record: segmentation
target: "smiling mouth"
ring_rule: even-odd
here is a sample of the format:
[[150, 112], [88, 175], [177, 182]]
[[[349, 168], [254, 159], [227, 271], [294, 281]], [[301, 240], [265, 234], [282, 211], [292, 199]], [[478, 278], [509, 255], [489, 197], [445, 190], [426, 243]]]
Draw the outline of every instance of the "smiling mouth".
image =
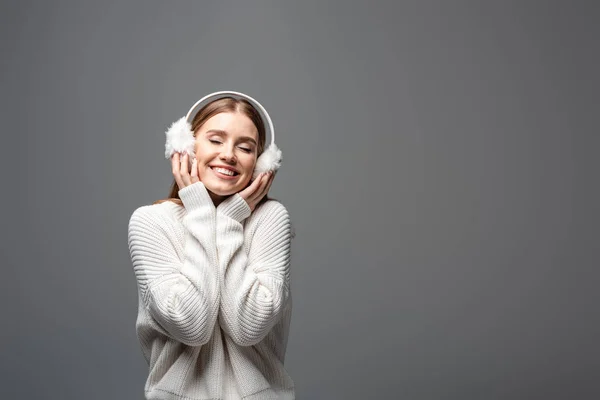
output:
[[217, 176], [220, 178], [225, 179], [235, 179], [239, 174], [239, 173], [225, 169], [216, 167], [211, 167], [211, 169], [215, 174]]

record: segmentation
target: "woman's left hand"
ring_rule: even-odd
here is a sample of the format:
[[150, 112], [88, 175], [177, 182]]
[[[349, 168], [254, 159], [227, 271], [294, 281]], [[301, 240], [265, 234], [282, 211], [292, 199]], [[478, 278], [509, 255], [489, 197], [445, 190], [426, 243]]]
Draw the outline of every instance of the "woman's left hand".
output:
[[267, 193], [273, 181], [276, 171], [269, 171], [258, 176], [248, 187], [238, 193], [248, 204], [252, 213], [256, 206]]

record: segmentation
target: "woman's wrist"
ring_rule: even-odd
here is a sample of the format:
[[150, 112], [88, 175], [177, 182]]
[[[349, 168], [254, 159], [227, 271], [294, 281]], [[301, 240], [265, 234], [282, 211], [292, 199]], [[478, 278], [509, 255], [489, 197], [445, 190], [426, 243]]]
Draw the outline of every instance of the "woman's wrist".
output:
[[241, 222], [250, 216], [252, 211], [250, 207], [246, 201], [241, 197], [239, 193], [235, 193], [235, 194], [222, 201], [217, 207], [217, 214], [225, 215], [239, 222]]
[[179, 196], [186, 209], [191, 209], [200, 207], [208, 204], [213, 205], [212, 200], [206, 188], [202, 182], [198, 181], [179, 190], [178, 193]]

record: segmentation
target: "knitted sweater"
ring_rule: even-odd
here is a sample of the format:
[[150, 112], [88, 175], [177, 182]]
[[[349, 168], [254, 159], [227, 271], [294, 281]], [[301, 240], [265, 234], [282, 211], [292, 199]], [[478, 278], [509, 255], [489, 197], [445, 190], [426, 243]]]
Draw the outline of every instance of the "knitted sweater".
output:
[[128, 243], [138, 290], [138, 312], [136, 330], [143, 354], [150, 368], [144, 391], [147, 399], [210, 400], [247, 399], [295, 399], [294, 383], [283, 366], [291, 319], [292, 303], [290, 279], [291, 222], [286, 207], [273, 199], [256, 206], [254, 212], [239, 194], [232, 195], [215, 207], [203, 183], [198, 182], [179, 190], [184, 207], [169, 201], [137, 208], [131, 216], [128, 227]]

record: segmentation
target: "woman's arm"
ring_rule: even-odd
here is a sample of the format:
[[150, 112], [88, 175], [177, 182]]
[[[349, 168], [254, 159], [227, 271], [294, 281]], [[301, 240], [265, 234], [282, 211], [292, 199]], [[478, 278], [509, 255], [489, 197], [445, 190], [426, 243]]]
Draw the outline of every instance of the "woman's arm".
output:
[[251, 346], [261, 341], [278, 321], [280, 312], [284, 309], [289, 299], [290, 283], [290, 263], [291, 229], [289, 214], [281, 203], [274, 201], [268, 201], [255, 211], [259, 213], [256, 229], [252, 234], [248, 256], [244, 248], [244, 235], [242, 221], [251, 214], [249, 206], [241, 196], [235, 194], [222, 202], [217, 208], [217, 246], [219, 265], [219, 273], [221, 277], [221, 300], [219, 314], [219, 321], [223, 330], [240, 346]]
[[216, 210], [203, 184], [199, 182], [179, 191], [180, 197], [186, 208], [186, 215], [183, 220], [184, 230], [184, 237], [177, 236], [178, 232], [173, 229], [173, 222], [170, 216], [155, 212], [154, 206], [143, 206], [134, 211], [129, 221], [128, 238], [130, 252], [135, 274], [145, 307], [158, 324], [170, 334], [173, 339], [190, 346], [199, 346], [208, 342], [213, 332], [218, 315], [218, 306], [220, 299], [218, 277], [216, 273], [216, 247], [215, 236]]

